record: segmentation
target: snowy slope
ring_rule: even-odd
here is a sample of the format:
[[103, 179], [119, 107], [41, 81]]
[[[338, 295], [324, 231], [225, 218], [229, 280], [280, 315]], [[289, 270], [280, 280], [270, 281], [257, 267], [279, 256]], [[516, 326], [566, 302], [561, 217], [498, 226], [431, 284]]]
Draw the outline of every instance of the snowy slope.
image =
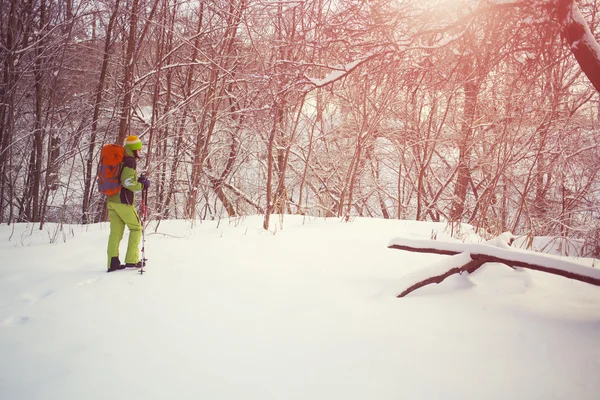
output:
[[156, 233], [149, 229], [147, 239], [148, 273], [142, 276], [131, 270], [104, 273], [108, 224], [76, 227], [50, 245], [54, 227], [41, 232], [24, 225], [0, 228], [0, 399], [103, 399], [447, 399], [559, 399], [598, 400], [600, 391], [600, 288], [533, 271], [513, 270], [500, 264], [485, 266], [471, 276], [454, 276], [439, 285], [427, 286], [402, 299], [395, 298], [403, 277], [431, 264], [443, 263], [447, 256], [412, 253], [386, 248], [392, 237], [428, 239], [435, 230], [439, 239], [448, 239], [443, 224], [360, 219], [349, 222], [286, 216], [282, 227], [275, 216], [271, 232], [261, 230], [261, 217], [190, 224], [182, 221], [162, 222]]

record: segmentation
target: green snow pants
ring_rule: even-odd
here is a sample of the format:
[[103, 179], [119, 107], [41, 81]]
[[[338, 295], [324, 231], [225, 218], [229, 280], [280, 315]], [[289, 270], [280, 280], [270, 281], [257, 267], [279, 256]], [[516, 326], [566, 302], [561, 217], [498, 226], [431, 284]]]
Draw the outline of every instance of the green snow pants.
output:
[[118, 203], [108, 202], [107, 205], [109, 214], [110, 226], [110, 232], [107, 251], [108, 257], [108, 268], [110, 268], [111, 257], [119, 257], [119, 245], [124, 233], [125, 224], [129, 231], [129, 236], [127, 250], [125, 258], [125, 263], [135, 264], [139, 262], [139, 245], [142, 235], [142, 227], [135, 206]]

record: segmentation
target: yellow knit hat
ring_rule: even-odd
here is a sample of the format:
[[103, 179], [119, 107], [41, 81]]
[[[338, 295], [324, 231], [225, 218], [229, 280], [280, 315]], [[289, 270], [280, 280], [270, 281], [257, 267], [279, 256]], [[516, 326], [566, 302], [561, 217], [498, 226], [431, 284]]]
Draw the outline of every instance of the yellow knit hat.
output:
[[142, 143], [140, 139], [136, 136], [132, 135], [128, 137], [127, 137], [124, 143], [124, 146], [129, 149], [133, 151], [138, 150], [142, 148]]

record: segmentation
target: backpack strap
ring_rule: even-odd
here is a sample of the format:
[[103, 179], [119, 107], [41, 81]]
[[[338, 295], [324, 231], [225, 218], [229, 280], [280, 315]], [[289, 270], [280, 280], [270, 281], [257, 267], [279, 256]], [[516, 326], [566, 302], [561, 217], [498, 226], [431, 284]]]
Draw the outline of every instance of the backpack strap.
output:
[[[132, 205], [134, 198], [134, 193], [125, 187], [122, 187], [120, 194], [120, 200], [122, 204]], [[131, 168], [135, 170], [136, 168], [136, 161], [134, 157], [129, 156], [125, 156], [121, 165], [121, 170], [119, 174], [120, 177], [125, 167]]]
[[123, 164], [124, 166], [129, 168], [136, 169], [136, 161], [134, 157], [129, 156], [125, 156], [123, 160]]

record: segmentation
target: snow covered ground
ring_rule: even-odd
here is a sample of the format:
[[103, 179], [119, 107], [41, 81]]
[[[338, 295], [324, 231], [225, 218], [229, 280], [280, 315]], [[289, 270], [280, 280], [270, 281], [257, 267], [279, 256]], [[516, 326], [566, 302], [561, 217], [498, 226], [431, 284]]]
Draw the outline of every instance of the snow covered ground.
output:
[[[109, 225], [74, 226], [63, 236], [50, 224], [43, 232], [24, 225], [0, 227], [0, 400], [185, 399], [300, 399], [304, 400], [339, 399], [438, 399], [442, 400], [493, 399], [559, 399], [596, 400], [600, 398], [600, 288], [534, 271], [514, 270], [499, 264], [488, 264], [470, 276], [453, 276], [439, 285], [426, 286], [399, 300], [395, 297], [405, 276], [449, 257], [387, 249], [388, 242], [395, 237], [430, 239], [433, 230], [439, 239], [448, 239], [444, 224], [366, 219], [345, 222], [286, 215], [282, 230], [279, 219], [274, 215], [270, 233], [261, 229], [262, 217], [196, 223], [195, 227], [184, 221], [162, 222], [157, 231], [147, 230], [146, 251], [149, 262], [144, 276], [129, 269], [106, 274], [105, 249]], [[465, 240], [476, 241], [476, 235], [468, 234]]]

